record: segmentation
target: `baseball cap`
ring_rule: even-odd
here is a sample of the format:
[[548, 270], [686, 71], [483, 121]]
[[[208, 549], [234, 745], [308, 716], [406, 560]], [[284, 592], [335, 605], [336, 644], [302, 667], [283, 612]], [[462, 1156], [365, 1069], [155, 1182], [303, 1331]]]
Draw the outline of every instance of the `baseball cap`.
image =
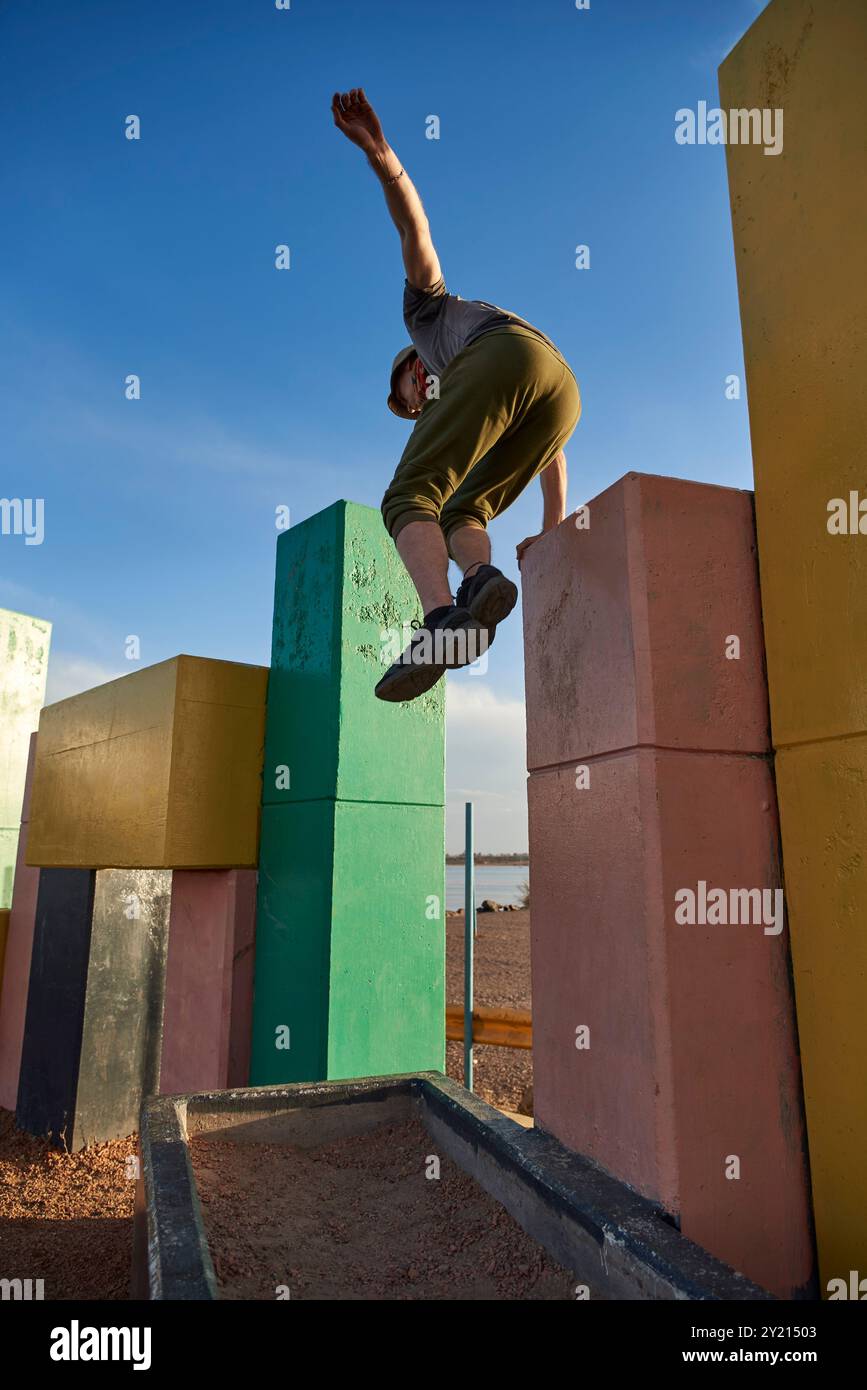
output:
[[395, 378], [398, 371], [410, 357], [417, 354], [416, 348], [411, 344], [399, 351], [394, 359], [390, 375], [390, 389], [387, 404], [394, 414], [405, 419], [413, 419], [418, 418], [407, 410], [403, 403], [395, 394]]

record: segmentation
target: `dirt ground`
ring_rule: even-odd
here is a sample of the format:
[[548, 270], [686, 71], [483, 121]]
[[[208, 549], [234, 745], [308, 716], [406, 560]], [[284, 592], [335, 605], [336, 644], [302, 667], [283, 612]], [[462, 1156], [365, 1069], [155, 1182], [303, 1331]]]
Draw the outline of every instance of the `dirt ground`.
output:
[[[0, 1278], [43, 1279], [45, 1299], [125, 1299], [128, 1295], [132, 1242], [134, 1183], [127, 1175], [127, 1159], [135, 1155], [135, 1138], [119, 1140], [69, 1155], [16, 1130], [13, 1114], [0, 1109]], [[475, 959], [476, 1003], [529, 1009], [529, 912], [479, 913]], [[532, 1053], [480, 1045], [474, 1050], [475, 1092], [491, 1103], [506, 1109], [519, 1110], [522, 1094], [532, 1080]], [[450, 1003], [463, 1002], [463, 917], [447, 917], [447, 998]], [[460, 1205], [462, 1176], [456, 1171], [446, 1180], [424, 1186], [448, 1199], [429, 1213], [443, 1242], [449, 1228], [446, 1214]], [[483, 1223], [476, 1187], [467, 1179], [470, 1189], [466, 1228], [460, 1223], [448, 1240], [453, 1246]], [[447, 1072], [463, 1083], [462, 1043], [447, 1043]], [[405, 1269], [422, 1258], [426, 1243], [418, 1229], [408, 1240]], [[486, 1275], [494, 1288], [501, 1244], [490, 1247], [495, 1272]], [[427, 1294], [423, 1297], [486, 1297], [478, 1292]], [[491, 1297], [550, 1297], [533, 1292], [521, 1295], [498, 1293]], [[393, 1267], [396, 1289], [409, 1277]], [[416, 1239], [419, 1253], [414, 1257], [409, 1246]], [[477, 1278], [476, 1263], [470, 1262], [472, 1280]], [[480, 1244], [477, 1255], [488, 1248]]]
[[[474, 997], [476, 1005], [505, 1007], [531, 1011], [530, 986], [530, 912], [522, 911], [477, 913], [477, 933], [474, 955]], [[533, 1080], [532, 1051], [483, 1045], [474, 1047], [474, 1092], [498, 1108], [520, 1111], [522, 1097]], [[446, 918], [447, 954], [446, 995], [448, 1004], [463, 1004], [464, 917]], [[448, 1042], [446, 1073], [463, 1085], [463, 1043]]]
[[222, 1298], [230, 1300], [276, 1299], [280, 1288], [291, 1299], [366, 1300], [566, 1300], [574, 1297], [575, 1277], [554, 1263], [493, 1199], [444, 1155], [439, 1155], [439, 1178], [426, 1175], [435, 1142], [415, 1119], [307, 1150], [280, 1144], [232, 1144], [199, 1135], [191, 1141], [192, 1161]]

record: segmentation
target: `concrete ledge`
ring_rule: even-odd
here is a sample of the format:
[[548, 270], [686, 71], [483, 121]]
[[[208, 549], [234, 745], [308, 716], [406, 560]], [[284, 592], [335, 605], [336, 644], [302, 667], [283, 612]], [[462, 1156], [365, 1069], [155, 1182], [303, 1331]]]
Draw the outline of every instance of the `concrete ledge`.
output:
[[218, 1292], [189, 1155], [188, 1136], [206, 1131], [238, 1142], [263, 1139], [266, 1124], [269, 1138], [300, 1144], [325, 1143], [338, 1135], [358, 1132], [415, 1115], [449, 1155], [560, 1263], [612, 1299], [772, 1301], [774, 1297], [725, 1265], [680, 1234], [650, 1202], [541, 1130], [524, 1128], [437, 1071], [348, 1081], [293, 1084], [148, 1099], [142, 1107], [140, 1132], [141, 1162], [133, 1261], [133, 1288], [137, 1296], [158, 1300], [215, 1300]]

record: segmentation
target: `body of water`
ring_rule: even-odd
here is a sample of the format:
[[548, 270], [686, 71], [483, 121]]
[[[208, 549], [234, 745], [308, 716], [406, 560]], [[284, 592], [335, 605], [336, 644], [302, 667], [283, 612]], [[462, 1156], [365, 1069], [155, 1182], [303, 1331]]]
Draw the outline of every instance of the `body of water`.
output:
[[[475, 870], [475, 897], [477, 906], [486, 898], [505, 905], [519, 905], [522, 897], [522, 885], [529, 880], [529, 865], [476, 865]], [[464, 907], [464, 878], [465, 870], [463, 865], [446, 865], [446, 910], [453, 910]]]

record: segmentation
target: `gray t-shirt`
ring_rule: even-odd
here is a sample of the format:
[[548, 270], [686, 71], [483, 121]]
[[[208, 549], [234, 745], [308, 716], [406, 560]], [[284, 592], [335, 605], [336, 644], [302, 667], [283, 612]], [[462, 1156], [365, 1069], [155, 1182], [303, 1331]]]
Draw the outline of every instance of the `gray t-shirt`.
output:
[[424, 366], [434, 375], [441, 375], [450, 361], [462, 350], [484, 334], [511, 324], [529, 331], [554, 348], [549, 338], [525, 320], [485, 301], [463, 299], [446, 291], [444, 280], [442, 276], [433, 286], [423, 289], [415, 288], [405, 281], [404, 296], [404, 321], [411, 340]]

